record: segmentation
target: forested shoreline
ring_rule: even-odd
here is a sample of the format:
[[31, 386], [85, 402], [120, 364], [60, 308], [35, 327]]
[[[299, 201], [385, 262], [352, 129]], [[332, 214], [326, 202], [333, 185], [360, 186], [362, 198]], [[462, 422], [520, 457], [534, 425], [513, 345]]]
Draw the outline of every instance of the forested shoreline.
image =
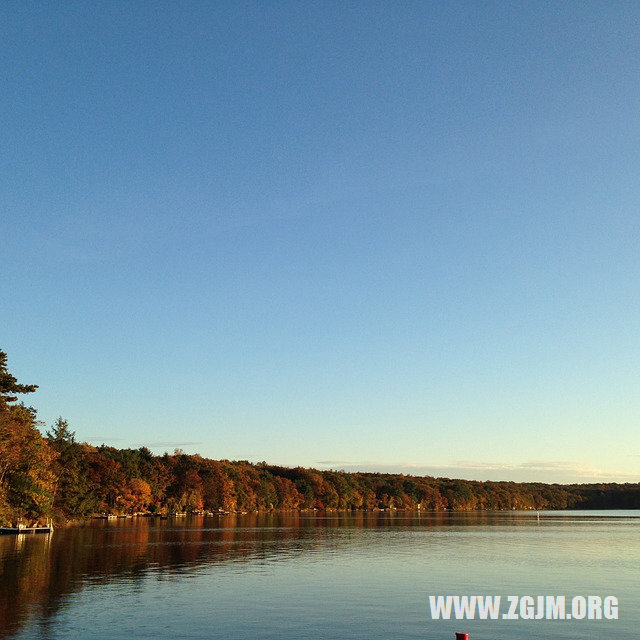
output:
[[147, 448], [121, 449], [78, 442], [66, 421], [60, 417], [43, 435], [34, 409], [17, 403], [17, 395], [34, 392], [37, 386], [19, 384], [7, 370], [7, 355], [0, 351], [0, 525], [22, 522], [34, 523], [52, 519], [58, 522], [82, 519], [97, 515], [169, 514], [179, 512], [241, 512], [279, 510], [348, 510], [415, 509], [439, 511], [490, 510], [640, 508], [640, 484], [574, 484], [568, 485], [537, 483], [487, 482], [381, 473], [349, 473], [341, 471], [285, 467], [245, 461], [214, 460], [176, 450], [173, 454], [155, 455]]

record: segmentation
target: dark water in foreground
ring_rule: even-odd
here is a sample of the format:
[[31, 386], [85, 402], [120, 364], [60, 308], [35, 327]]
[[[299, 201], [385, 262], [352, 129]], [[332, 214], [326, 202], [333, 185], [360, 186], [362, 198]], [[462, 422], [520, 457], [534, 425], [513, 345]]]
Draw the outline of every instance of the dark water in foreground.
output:
[[[165, 640], [177, 638], [272, 639], [398, 639], [453, 640], [454, 631], [468, 631], [472, 640], [562, 638], [615, 640], [640, 637], [640, 511], [543, 513], [538, 523], [535, 513], [391, 514], [289, 514], [186, 518], [162, 521], [154, 519], [118, 520], [56, 530], [51, 536], [0, 536], [0, 637], [26, 639], [135, 638]], [[615, 595], [620, 599], [619, 619], [594, 621], [431, 620], [427, 596], [437, 594], [567, 595]]]

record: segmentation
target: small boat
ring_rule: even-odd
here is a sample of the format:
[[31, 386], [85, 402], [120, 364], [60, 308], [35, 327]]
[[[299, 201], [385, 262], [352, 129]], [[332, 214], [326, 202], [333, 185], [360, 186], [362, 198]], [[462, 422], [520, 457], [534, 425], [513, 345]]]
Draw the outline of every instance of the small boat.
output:
[[21, 535], [24, 534], [47, 533], [51, 533], [53, 530], [53, 525], [29, 527], [23, 525], [19, 525], [16, 527], [0, 527], [0, 535], [11, 534], [17, 534]]

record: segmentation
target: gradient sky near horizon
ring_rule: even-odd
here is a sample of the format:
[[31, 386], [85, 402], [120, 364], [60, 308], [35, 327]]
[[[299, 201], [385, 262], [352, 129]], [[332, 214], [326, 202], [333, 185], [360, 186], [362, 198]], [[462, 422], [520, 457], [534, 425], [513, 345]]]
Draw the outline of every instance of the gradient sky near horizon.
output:
[[62, 414], [82, 440], [122, 447], [148, 446], [158, 453], [178, 447], [212, 457], [348, 469], [387, 470], [470, 478], [557, 481], [640, 480], [640, 4], [633, 2], [456, 2], [57, 3], [5, 2], [0, 7], [1, 99], [0, 263], [2, 290], [0, 345], [19, 380], [41, 386], [29, 400], [47, 425]]

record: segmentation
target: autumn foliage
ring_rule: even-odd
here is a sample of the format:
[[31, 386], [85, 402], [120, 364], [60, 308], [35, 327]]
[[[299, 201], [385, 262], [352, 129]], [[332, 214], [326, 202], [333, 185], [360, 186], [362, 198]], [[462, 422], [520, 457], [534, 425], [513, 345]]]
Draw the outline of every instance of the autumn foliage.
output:
[[60, 418], [45, 435], [41, 434], [34, 410], [16, 403], [15, 393], [27, 393], [36, 389], [34, 385], [19, 385], [6, 370], [6, 355], [0, 352], [0, 524], [8, 522], [80, 519], [97, 514], [116, 514], [190, 512], [232, 512], [280, 510], [365, 510], [389, 509], [462, 510], [564, 509], [569, 508], [640, 508], [640, 484], [564, 485], [536, 483], [484, 482], [380, 473], [347, 473], [342, 471], [293, 468], [243, 461], [214, 460], [177, 451], [171, 455], [155, 456], [148, 448], [120, 449], [77, 442], [66, 421]]

